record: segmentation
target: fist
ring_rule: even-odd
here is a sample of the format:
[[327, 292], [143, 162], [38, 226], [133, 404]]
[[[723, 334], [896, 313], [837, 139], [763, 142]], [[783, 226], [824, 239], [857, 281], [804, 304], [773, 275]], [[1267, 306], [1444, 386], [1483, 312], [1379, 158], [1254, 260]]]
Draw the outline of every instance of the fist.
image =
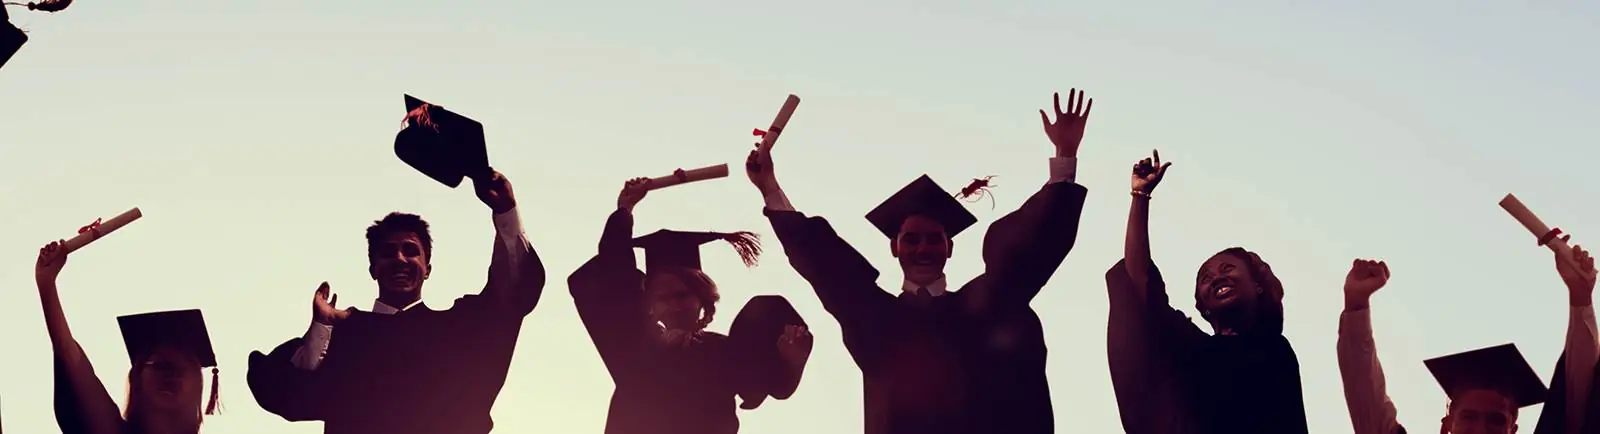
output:
[[56, 278], [67, 260], [68, 255], [65, 249], [65, 239], [51, 242], [40, 249], [36, 262], [35, 271], [36, 282], [40, 284], [53, 284]]
[[618, 207], [630, 211], [647, 195], [649, 185], [652, 179], [643, 177], [627, 180], [618, 196]]
[[780, 355], [786, 360], [792, 362], [800, 362], [808, 358], [813, 346], [813, 339], [806, 326], [796, 325], [788, 325], [778, 339], [777, 343]]
[[1365, 308], [1371, 295], [1383, 287], [1391, 275], [1385, 263], [1381, 261], [1357, 259], [1354, 260], [1345, 280], [1344, 287], [1347, 308]]
[[747, 176], [753, 185], [761, 192], [766, 193], [776, 186], [776, 179], [773, 168], [773, 162], [769, 151], [757, 149], [751, 151], [747, 158], [745, 167]]
[[497, 171], [493, 171], [487, 180], [473, 179], [476, 196], [496, 214], [507, 212], [515, 208], [516, 204], [511, 185], [505, 176]]
[[327, 282], [323, 282], [317, 289], [314, 294], [313, 305], [313, 321], [319, 324], [328, 325], [332, 325], [350, 316], [350, 310], [339, 310], [334, 307], [337, 299], [335, 294], [330, 301], [330, 287]]
[[[1555, 260], [1558, 273], [1567, 287], [1575, 303], [1580, 300], [1589, 300], [1596, 286], [1597, 274], [1594, 258], [1580, 246], [1572, 245], [1566, 259], [1560, 254], [1556, 255]], [[1570, 240], [1570, 235], [1561, 238], [1565, 241]], [[1587, 302], [1579, 305], [1588, 305]]]
[[1152, 158], [1146, 158], [1133, 165], [1131, 186], [1134, 191], [1146, 193], [1151, 193], [1163, 178], [1165, 173], [1172, 163], [1170, 162], [1162, 163], [1158, 151], [1153, 151]]

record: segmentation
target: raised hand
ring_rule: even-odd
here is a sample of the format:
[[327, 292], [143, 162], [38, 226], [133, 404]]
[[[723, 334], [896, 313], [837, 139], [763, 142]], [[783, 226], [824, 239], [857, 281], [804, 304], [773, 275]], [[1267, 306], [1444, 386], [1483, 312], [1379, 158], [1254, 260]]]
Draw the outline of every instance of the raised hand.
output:
[[40, 249], [35, 268], [36, 283], [42, 285], [54, 283], [59, 273], [67, 261], [68, 254], [64, 248], [65, 240], [52, 241]]
[[770, 191], [777, 186], [773, 163], [769, 150], [754, 149], [750, 152], [747, 158], [745, 166], [747, 176], [753, 185], [764, 194]]
[[627, 180], [618, 196], [618, 207], [630, 211], [647, 195], [650, 178], [640, 177]]
[[333, 294], [330, 301], [330, 287], [327, 282], [323, 282], [317, 289], [314, 295], [312, 306], [313, 308], [313, 321], [320, 324], [327, 325], [332, 325], [348, 317], [352, 313], [348, 310], [340, 310], [334, 307], [337, 300], [337, 296]]
[[1350, 271], [1347, 274], [1344, 285], [1346, 305], [1346, 310], [1357, 310], [1366, 308], [1371, 296], [1386, 284], [1390, 276], [1389, 269], [1384, 261], [1357, 259], [1353, 261]]
[[496, 213], [503, 213], [514, 209], [516, 204], [511, 185], [506, 177], [498, 171], [493, 171], [489, 178], [484, 180], [473, 179], [475, 190], [479, 199]]
[[1131, 186], [1133, 191], [1146, 194], [1152, 193], [1155, 188], [1163, 178], [1167, 169], [1171, 166], [1170, 162], [1162, 163], [1158, 150], [1153, 150], [1152, 158], [1146, 158], [1133, 165]]
[[1056, 149], [1058, 157], [1076, 157], [1079, 147], [1084, 135], [1086, 123], [1092, 107], [1092, 99], [1088, 99], [1083, 92], [1074, 88], [1069, 91], [1068, 111], [1063, 112], [1059, 93], [1054, 94], [1054, 109], [1056, 116], [1056, 122], [1051, 122], [1049, 115], [1041, 108], [1040, 113], [1044, 126], [1044, 130]]
[[[1592, 295], [1596, 285], [1597, 273], [1594, 258], [1579, 245], [1570, 245], [1570, 261], [1558, 254], [1554, 256], [1558, 273], [1567, 287], [1573, 305], [1584, 306], [1592, 304]], [[1562, 241], [1570, 241], [1570, 235], [1562, 237]]]
[[787, 325], [783, 334], [779, 336], [777, 344], [780, 355], [787, 361], [796, 362], [806, 360], [810, 355], [813, 345], [813, 337], [805, 326], [795, 325]]

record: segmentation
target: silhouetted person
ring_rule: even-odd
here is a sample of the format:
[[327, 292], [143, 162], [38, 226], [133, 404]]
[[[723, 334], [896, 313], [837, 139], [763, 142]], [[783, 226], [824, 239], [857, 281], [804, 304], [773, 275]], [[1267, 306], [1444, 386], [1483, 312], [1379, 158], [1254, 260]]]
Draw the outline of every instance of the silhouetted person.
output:
[[889, 240], [889, 250], [899, 261], [905, 278], [897, 296], [877, 286], [878, 271], [822, 218], [797, 213], [777, 183], [770, 154], [760, 150], [750, 153], [746, 173], [765, 198], [766, 212], [793, 268], [810, 283], [825, 309], [840, 323], [844, 343], [863, 375], [866, 434], [1055, 433], [1045, 368], [1046, 354], [1042, 325], [1028, 303], [1048, 281], [1074, 244], [1086, 189], [1073, 181], [1078, 147], [1088, 113], [1081, 93], [1074, 92], [1064, 113], [1056, 96], [1057, 122], [1052, 124], [1044, 112], [1046, 132], [1057, 150], [1050, 162], [1051, 179], [1016, 211], [992, 223], [981, 248], [986, 271], [954, 291], [949, 291], [943, 266], [953, 253], [953, 239], [977, 220], [926, 175], [913, 181], [866, 216]]
[[367, 228], [369, 275], [377, 283], [379, 295], [371, 311], [335, 310], [326, 282], [313, 294], [312, 324], [303, 338], [290, 339], [267, 355], [252, 353], [248, 383], [261, 407], [290, 421], [324, 421], [327, 434], [485, 434], [494, 427], [489, 413], [505, 381], [523, 319], [538, 303], [545, 281], [545, 268], [524, 235], [510, 184], [504, 176], [473, 159], [457, 158], [463, 154], [483, 155], [482, 126], [466, 118], [408, 97], [408, 128], [397, 137], [397, 149], [410, 143], [450, 165], [433, 167], [435, 180], [447, 173], [471, 178], [479, 199], [491, 210], [496, 233], [485, 287], [480, 294], [463, 296], [448, 310], [435, 310], [422, 303], [422, 284], [431, 275], [432, 239], [426, 223], [417, 215], [393, 213]]
[[[54, 356], [55, 386], [54, 406], [57, 422], [63, 434], [194, 434], [199, 432], [203, 416], [217, 413], [216, 360], [201, 312], [197, 310], [158, 312], [119, 317], [118, 321], [132, 364], [128, 374], [127, 410], [121, 411], [96, 374], [86, 354], [72, 335], [58, 296], [56, 278], [68, 259], [62, 240], [47, 245], [40, 250], [35, 275]], [[212, 385], [209, 401], [203, 408], [204, 387], [201, 372], [210, 367]]]
[[1199, 432], [1207, 434], [1259, 433], [1293, 434], [1307, 432], [1298, 361], [1289, 341], [1283, 336], [1282, 285], [1259, 255], [1237, 247], [1220, 251], [1202, 264], [1197, 274], [1194, 296], [1198, 310], [1216, 333], [1210, 336], [1168, 303], [1164, 280], [1151, 258], [1147, 227], [1152, 194], [1170, 163], [1162, 165], [1157, 154], [1154, 163], [1148, 158], [1134, 165], [1125, 257], [1106, 274], [1111, 297], [1108, 333], [1108, 359], [1124, 428], [1129, 434]]
[[[1545, 403], [1534, 429], [1534, 434], [1600, 434], [1600, 394], [1593, 386], [1593, 380], [1600, 371], [1600, 334], [1592, 304], [1596, 272], [1592, 257], [1579, 246], [1571, 247], [1576, 266], [1556, 257], [1556, 269], [1566, 284], [1569, 297], [1568, 324], [1563, 354], [1559, 358], [1549, 390], [1512, 343], [1424, 361], [1450, 399], [1439, 432], [1458, 434], [1509, 434], [1517, 432], [1520, 408]], [[1340, 319], [1337, 353], [1346, 399], [1355, 434], [1394, 434], [1407, 432], [1397, 421], [1397, 411], [1386, 392], [1385, 377], [1375, 349], [1370, 312], [1370, 297], [1387, 283], [1390, 274], [1386, 263], [1356, 259], [1344, 283], [1345, 307]]]
[[[755, 297], [741, 312], [728, 336], [704, 330], [714, 317], [719, 296], [716, 284], [701, 270], [700, 245], [721, 240], [733, 245], [747, 265], [754, 265], [760, 247], [753, 233], [730, 233], [662, 231], [632, 239], [632, 209], [646, 195], [648, 179], [637, 179], [627, 182], [601, 236], [599, 253], [569, 277], [569, 287], [579, 314], [615, 384], [605, 431], [609, 434], [733, 434], [739, 430], [735, 396], [743, 396], [745, 409], [753, 409], [768, 396], [786, 399], [796, 390], [811, 348], [811, 338], [799, 316], [781, 296]], [[645, 249], [646, 269], [641, 273], [635, 265], [634, 246]]]

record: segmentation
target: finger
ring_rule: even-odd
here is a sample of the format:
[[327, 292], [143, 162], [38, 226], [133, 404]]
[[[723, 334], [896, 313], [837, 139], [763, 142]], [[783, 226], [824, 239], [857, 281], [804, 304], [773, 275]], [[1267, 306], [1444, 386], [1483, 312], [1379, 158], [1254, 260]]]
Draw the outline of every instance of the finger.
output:
[[1382, 276], [1386, 279], [1390, 276], [1390, 271], [1387, 266], [1386, 262], [1380, 261], [1379, 260], [1378, 265], [1382, 272]]
[[1090, 112], [1092, 111], [1093, 99], [1089, 99], [1083, 111], [1080, 115], [1080, 119], [1086, 120], [1089, 116]]
[[1085, 93], [1082, 91], [1078, 91], [1075, 99], [1076, 101], [1074, 110], [1074, 114], [1080, 117], [1084, 110], [1085, 98]]
[[1048, 131], [1051, 126], [1051, 123], [1048, 115], [1042, 108], [1039, 111], [1043, 125], [1046, 129]]
[[1054, 109], [1056, 114], [1058, 118], [1065, 113], [1062, 112], [1060, 97], [1059, 92], [1053, 93], [1054, 101]]
[[1164, 174], [1164, 173], [1172, 164], [1173, 163], [1169, 162], [1162, 165], [1158, 173]]
[[328, 303], [331, 306], [336, 306], [337, 304], [337, 294], [333, 294]]
[[1159, 165], [1161, 161], [1161, 157], [1159, 155], [1159, 150], [1153, 150], [1152, 153], [1154, 162]]

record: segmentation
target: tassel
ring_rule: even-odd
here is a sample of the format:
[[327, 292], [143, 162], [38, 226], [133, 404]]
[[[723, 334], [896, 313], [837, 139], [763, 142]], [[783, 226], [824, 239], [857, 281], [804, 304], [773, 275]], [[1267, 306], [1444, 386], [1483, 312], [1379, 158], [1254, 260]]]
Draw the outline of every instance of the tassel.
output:
[[221, 410], [220, 406], [219, 381], [218, 369], [214, 367], [211, 369], [212, 377], [211, 382], [212, 384], [211, 391], [205, 414], [209, 416], [212, 415], [220, 414]]
[[20, 2], [6, 2], [5, 5], [25, 6], [31, 10], [55, 13], [65, 9], [72, 4], [72, 0], [43, 0], [24, 4]]
[[429, 111], [432, 105], [425, 103], [407, 113], [403, 121], [409, 125], [416, 125], [429, 128], [438, 131], [437, 125], [432, 122]]
[[747, 267], [752, 267], [756, 265], [761, 251], [761, 247], [758, 234], [746, 231], [723, 234], [723, 239], [731, 245], [737, 252]]

